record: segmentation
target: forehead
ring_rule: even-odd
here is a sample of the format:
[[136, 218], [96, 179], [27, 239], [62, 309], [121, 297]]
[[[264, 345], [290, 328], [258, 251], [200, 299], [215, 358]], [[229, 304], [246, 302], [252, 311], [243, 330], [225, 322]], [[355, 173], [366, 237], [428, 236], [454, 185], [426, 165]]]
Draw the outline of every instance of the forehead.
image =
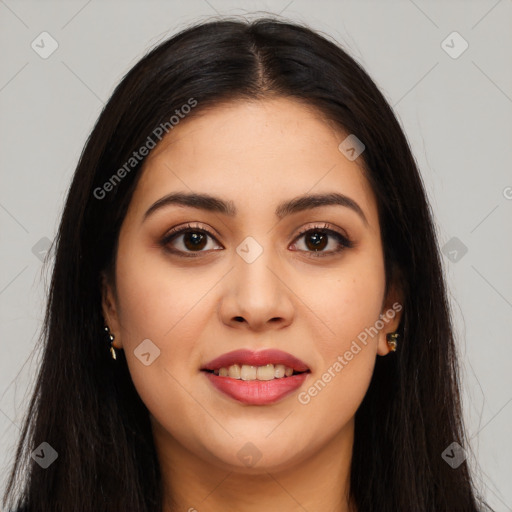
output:
[[337, 147], [349, 134], [322, 117], [320, 113], [302, 103], [285, 97], [255, 101], [234, 101], [199, 111], [199, 115], [184, 119], [169, 132], [149, 155], [144, 164], [141, 177], [133, 197], [134, 207], [145, 207], [171, 191], [207, 193], [233, 201], [241, 214], [273, 208], [284, 197], [289, 198], [305, 194], [336, 191], [349, 196], [361, 205], [371, 224], [377, 214], [374, 195], [363, 171], [361, 158], [350, 162]]

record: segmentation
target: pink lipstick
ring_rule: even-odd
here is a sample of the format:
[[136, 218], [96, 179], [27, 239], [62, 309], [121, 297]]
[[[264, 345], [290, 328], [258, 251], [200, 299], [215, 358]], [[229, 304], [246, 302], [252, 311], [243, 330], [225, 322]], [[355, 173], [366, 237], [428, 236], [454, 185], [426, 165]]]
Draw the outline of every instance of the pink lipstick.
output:
[[288, 353], [274, 349], [268, 349], [256, 352], [245, 349], [227, 353], [205, 364], [201, 369], [212, 385], [222, 393], [242, 403], [252, 405], [264, 405], [274, 403], [282, 399], [300, 387], [304, 382], [310, 372], [309, 368], [304, 362]]

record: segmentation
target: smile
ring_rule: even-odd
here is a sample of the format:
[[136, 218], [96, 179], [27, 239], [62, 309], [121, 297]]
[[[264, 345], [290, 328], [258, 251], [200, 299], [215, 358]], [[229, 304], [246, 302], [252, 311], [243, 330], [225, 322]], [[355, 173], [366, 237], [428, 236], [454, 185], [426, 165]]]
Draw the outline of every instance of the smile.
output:
[[283, 399], [301, 386], [311, 371], [303, 361], [287, 353], [277, 350], [266, 350], [258, 352], [247, 350], [239, 350], [222, 355], [206, 364], [201, 370], [212, 385], [223, 394], [241, 403], [251, 405], [267, 405]]

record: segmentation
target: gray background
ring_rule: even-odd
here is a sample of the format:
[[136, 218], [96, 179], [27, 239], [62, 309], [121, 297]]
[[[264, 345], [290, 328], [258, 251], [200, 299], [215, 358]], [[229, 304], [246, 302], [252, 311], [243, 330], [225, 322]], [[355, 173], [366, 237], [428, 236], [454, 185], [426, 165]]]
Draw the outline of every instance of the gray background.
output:
[[[225, 0], [159, 1], [46, 1], [0, 0], [0, 39], [3, 61], [0, 70], [0, 138], [1, 186], [0, 190], [1, 254], [0, 293], [1, 321], [0, 401], [0, 484], [2, 489], [40, 356], [33, 352], [44, 312], [45, 292], [49, 280], [40, 260], [56, 231], [65, 195], [82, 147], [102, 107], [123, 75], [150, 47], [193, 21], [205, 20], [217, 15], [271, 12], [304, 22], [336, 39], [365, 67], [391, 103], [413, 147], [437, 221], [459, 343], [463, 373], [463, 398], [470, 446], [465, 446], [470, 462], [478, 460], [482, 469], [476, 476], [482, 491], [497, 511], [512, 510], [512, 443], [510, 435], [512, 415], [511, 339], [512, 317], [511, 229], [512, 207], [512, 66], [512, 0], [450, 1], [314, 1], [298, 0], [238, 2]], [[51, 42], [38, 36], [45, 30], [58, 44], [57, 50], [45, 60], [31, 48], [32, 41], [48, 50]], [[470, 46], [455, 59], [464, 41], [448, 35], [456, 30]]]

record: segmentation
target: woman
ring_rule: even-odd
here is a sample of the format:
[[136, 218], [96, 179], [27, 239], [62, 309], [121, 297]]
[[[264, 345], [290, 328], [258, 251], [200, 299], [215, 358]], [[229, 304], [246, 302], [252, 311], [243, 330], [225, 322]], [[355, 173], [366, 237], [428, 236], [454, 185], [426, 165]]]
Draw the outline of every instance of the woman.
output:
[[44, 357], [3, 504], [29, 511], [218, 511], [222, 510], [443, 511], [482, 511], [465, 459], [467, 446], [461, 419], [455, 347], [433, 223], [420, 176], [405, 137], [389, 105], [365, 71], [337, 45], [304, 26], [266, 18], [249, 22], [228, 19], [195, 25], [157, 46], [125, 76], [103, 111], [85, 147], [71, 185], [56, 242], [55, 264], [45, 322]]

